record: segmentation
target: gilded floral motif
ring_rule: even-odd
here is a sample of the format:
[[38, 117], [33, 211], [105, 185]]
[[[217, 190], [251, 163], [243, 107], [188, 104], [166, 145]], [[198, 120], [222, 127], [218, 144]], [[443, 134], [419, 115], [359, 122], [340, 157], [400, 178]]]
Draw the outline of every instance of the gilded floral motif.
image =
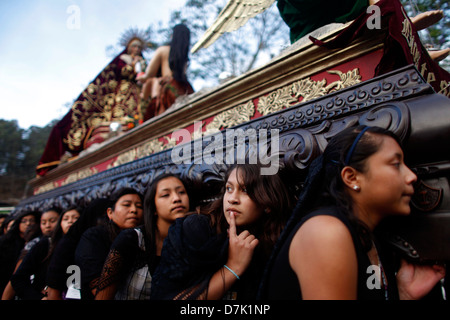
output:
[[327, 80], [323, 79], [319, 81], [314, 81], [309, 77], [295, 82], [289, 85], [272, 92], [265, 96], [259, 98], [257, 109], [263, 116], [292, 106], [298, 103], [300, 98], [303, 99], [299, 102], [304, 102], [323, 96], [327, 94], [356, 84], [361, 82], [361, 77], [359, 74], [359, 69], [356, 68], [345, 73], [338, 70], [331, 70], [327, 72], [330, 74], [335, 74], [339, 76], [341, 80], [334, 81], [327, 85]]
[[96, 168], [86, 168], [79, 171], [73, 173], [68, 176], [61, 184], [61, 186], [63, 186], [91, 176], [99, 172], [98, 171]]
[[246, 103], [242, 104], [230, 109], [220, 113], [214, 117], [213, 121], [206, 126], [206, 130], [209, 132], [213, 132], [218, 131], [222, 129], [232, 127], [245, 122], [249, 121], [255, 113], [255, 107], [252, 100], [251, 100]]
[[150, 140], [152, 141], [147, 142], [140, 146], [136, 149], [136, 158], [139, 159], [160, 151], [163, 150], [163, 143], [157, 139]]

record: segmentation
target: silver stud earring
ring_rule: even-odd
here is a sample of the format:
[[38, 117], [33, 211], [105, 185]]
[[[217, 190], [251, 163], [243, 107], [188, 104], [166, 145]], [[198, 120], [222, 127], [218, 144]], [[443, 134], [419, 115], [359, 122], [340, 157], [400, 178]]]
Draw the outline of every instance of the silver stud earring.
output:
[[355, 191], [359, 191], [360, 189], [361, 188], [357, 185], [353, 186], [353, 188]]

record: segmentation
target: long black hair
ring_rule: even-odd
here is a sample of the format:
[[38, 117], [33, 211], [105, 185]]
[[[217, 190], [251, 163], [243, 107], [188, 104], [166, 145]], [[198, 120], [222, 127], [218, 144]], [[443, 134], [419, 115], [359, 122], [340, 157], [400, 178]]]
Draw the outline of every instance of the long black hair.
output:
[[169, 66], [173, 73], [173, 78], [177, 81], [184, 83], [188, 82], [186, 74], [186, 69], [187, 63], [189, 59], [188, 57], [190, 42], [190, 30], [186, 25], [182, 24], [178, 24], [173, 28], [173, 32], [172, 39], [170, 45], [169, 62]]
[[355, 126], [345, 129], [332, 138], [321, 155], [312, 161], [308, 169], [308, 174], [292, 214], [276, 245], [266, 269], [265, 275], [259, 291], [264, 290], [265, 280], [274, 261], [286, 239], [300, 220], [315, 208], [327, 206], [336, 206], [339, 211], [346, 216], [355, 227], [365, 249], [369, 251], [372, 246], [372, 235], [367, 226], [354, 215], [352, 198], [344, 186], [341, 176], [341, 171], [345, 166], [349, 166], [363, 173], [367, 171], [367, 159], [379, 150], [382, 143], [380, 137], [385, 136], [391, 137], [402, 147], [401, 141], [395, 134], [388, 130], [378, 127]]
[[146, 247], [151, 248], [151, 252], [156, 253], [156, 243], [157, 221], [157, 216], [156, 214], [157, 210], [155, 200], [158, 184], [161, 181], [167, 178], [173, 177], [181, 181], [188, 195], [189, 199], [191, 199], [189, 190], [185, 181], [184, 181], [177, 175], [173, 173], [163, 173], [155, 178], [147, 190], [145, 194], [144, 201], [144, 226], [146, 242]]
[[202, 209], [202, 213], [212, 214], [212, 224], [216, 226], [218, 233], [226, 232], [228, 225], [223, 212], [223, 200], [225, 193], [225, 188], [227, 180], [234, 169], [238, 171], [238, 181], [239, 185], [245, 188], [250, 199], [265, 212], [259, 222], [252, 227], [251, 232], [255, 234], [261, 241], [260, 247], [266, 256], [269, 256], [285, 224], [292, 209], [292, 198], [286, 186], [281, 179], [279, 175], [261, 175], [261, 164], [234, 164], [228, 168], [225, 177], [223, 187], [219, 198], [209, 205]]
[[393, 138], [401, 146], [400, 139], [390, 131], [379, 127], [358, 126], [345, 129], [331, 139], [324, 152], [311, 166], [308, 178], [310, 180], [305, 186], [302, 199], [298, 203], [293, 218], [304, 213], [309, 210], [320, 205], [335, 205], [345, 214], [351, 214], [353, 211], [352, 200], [344, 185], [341, 176], [341, 171], [345, 166], [349, 166], [363, 173], [367, 171], [367, 167], [366, 160], [372, 155], [378, 151], [382, 142], [379, 136], [387, 136]]
[[49, 237], [50, 241], [50, 244], [47, 256], [42, 260], [45, 261], [49, 259], [52, 255], [54, 251], [54, 250], [61, 239], [63, 238], [64, 234], [61, 224], [65, 214], [70, 211], [75, 210], [81, 215], [82, 211], [82, 208], [77, 206], [71, 206], [64, 210], [63, 211], [60, 215], [56, 226]]

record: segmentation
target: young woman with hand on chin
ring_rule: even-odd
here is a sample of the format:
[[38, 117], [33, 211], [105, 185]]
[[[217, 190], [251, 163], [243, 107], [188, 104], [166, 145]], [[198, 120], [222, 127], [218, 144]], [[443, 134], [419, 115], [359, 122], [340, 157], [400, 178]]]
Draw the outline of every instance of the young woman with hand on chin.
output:
[[161, 260], [153, 278], [152, 299], [206, 299], [210, 300], [223, 299], [254, 299], [256, 294], [265, 264], [290, 212], [291, 204], [288, 191], [278, 175], [261, 175], [261, 166], [253, 164], [233, 165], [227, 172], [225, 179], [224, 190], [220, 197], [210, 205], [201, 209], [199, 214], [192, 214], [183, 219], [178, 219], [170, 229], [162, 250]]

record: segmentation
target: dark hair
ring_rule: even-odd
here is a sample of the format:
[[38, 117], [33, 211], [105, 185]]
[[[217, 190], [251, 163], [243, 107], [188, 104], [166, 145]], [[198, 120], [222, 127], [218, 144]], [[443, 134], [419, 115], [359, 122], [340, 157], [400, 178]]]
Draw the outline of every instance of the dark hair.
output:
[[135, 194], [139, 196], [142, 202], [143, 200], [143, 196], [140, 192], [135, 189], [131, 187], [124, 187], [122, 188], [121, 188], [112, 193], [109, 199], [110, 199], [111, 203], [111, 207], [114, 211], [115, 206], [117, 202], [122, 196], [130, 194]]
[[[110, 204], [109, 208], [111, 208], [114, 212], [116, 204], [120, 198], [124, 196], [124, 195], [133, 194], [138, 195], [141, 200], [142, 204], [144, 201], [143, 196], [140, 192], [135, 189], [131, 187], [124, 187], [117, 190], [113, 193], [111, 195], [109, 199], [110, 200]], [[121, 231], [120, 227], [113, 221], [109, 219], [109, 223], [107, 225], [108, 230], [110, 238], [113, 241], [115, 238]]]
[[106, 198], [98, 198], [90, 202], [85, 208], [80, 211], [80, 216], [78, 220], [72, 225], [65, 237], [72, 238], [76, 242], [78, 242], [84, 232], [91, 227], [98, 225], [106, 224], [108, 220], [107, 217], [107, 208], [111, 207], [111, 201]]
[[[33, 211], [29, 212], [24, 212], [15, 217], [13, 225], [11, 227], [10, 231], [5, 234], [7, 238], [12, 237], [20, 236], [20, 224], [22, 220], [25, 216], [32, 215], [35, 217], [36, 223], [35, 223], [38, 227], [39, 230], [34, 230], [38, 232], [39, 232], [40, 228], [39, 226], [40, 222], [40, 220], [41, 212], [37, 211]], [[28, 239], [26, 240], [30, 240], [32, 239]]]
[[227, 232], [228, 224], [223, 213], [223, 200], [225, 192], [225, 186], [228, 179], [233, 170], [236, 169], [241, 176], [242, 181], [237, 180], [239, 184], [246, 189], [248, 196], [263, 210], [269, 209], [262, 217], [257, 224], [251, 227], [251, 232], [255, 234], [261, 242], [260, 246], [265, 254], [269, 255], [287, 221], [292, 209], [292, 200], [289, 192], [279, 175], [261, 175], [261, 165], [257, 164], [234, 164], [227, 170], [220, 198], [215, 201], [208, 207], [202, 209], [202, 213], [212, 214], [212, 223], [216, 225], [219, 232]]
[[42, 213], [49, 212], [49, 211], [53, 211], [58, 213], [59, 216], [63, 211], [61, 208], [55, 206], [51, 206], [47, 208], [42, 211]]
[[0, 236], [4, 235], [6, 232], [6, 228], [11, 221], [15, 219], [14, 218], [11, 214], [7, 214], [5, 218], [5, 219], [1, 225], [0, 234]]
[[188, 82], [186, 75], [185, 69], [188, 61], [189, 60], [188, 55], [190, 43], [190, 30], [186, 25], [182, 24], [177, 24], [173, 29], [173, 33], [171, 42], [170, 46], [169, 61], [169, 66], [173, 73], [173, 78], [177, 81], [184, 83]]
[[[52, 232], [49, 238], [50, 238], [50, 244], [47, 256], [42, 260], [45, 261], [51, 257], [55, 248], [64, 235], [63, 230], [61, 224], [63, 218], [66, 213], [70, 211], [75, 210], [81, 215], [82, 211], [82, 209], [76, 206], [71, 206], [73, 207], [70, 207], [65, 210], [63, 210], [59, 216], [57, 224], [55, 228]], [[49, 211], [51, 210], [46, 210]]]
[[[366, 161], [369, 157], [378, 151], [383, 140], [379, 137], [386, 136], [393, 138], [401, 147], [401, 143], [397, 136], [388, 130], [378, 127], [357, 126], [348, 128], [334, 136], [329, 142], [322, 155], [317, 158], [311, 163], [305, 184], [291, 218], [284, 233], [288, 233], [290, 228], [294, 226], [305, 214], [320, 206], [335, 206], [340, 210], [342, 214], [346, 215], [356, 227], [366, 248], [370, 250], [371, 244], [371, 235], [366, 226], [354, 216], [352, 199], [344, 186], [341, 176], [341, 171], [346, 165], [355, 169], [360, 172], [366, 172], [367, 168]], [[362, 136], [357, 140], [358, 135], [364, 129], [366, 130]]]
[[[181, 182], [185, 188], [189, 198], [190, 199], [189, 191], [185, 182], [177, 175], [173, 173], [163, 173], [155, 178], [151, 183], [149, 187], [146, 192], [144, 200], [144, 228], [146, 237], [149, 247], [154, 249], [156, 246], [156, 239], [155, 235], [157, 230], [157, 223], [156, 225], [157, 217], [155, 214], [157, 210], [156, 207], [155, 200], [157, 189], [159, 182], [167, 178], [173, 177], [181, 181]], [[151, 250], [151, 252], [156, 252], [155, 250]]]
[[[368, 251], [372, 246], [372, 235], [368, 227], [353, 214], [352, 198], [347, 192], [341, 177], [341, 170], [347, 165], [361, 172], [367, 172], [367, 159], [379, 150], [382, 143], [382, 136], [392, 137], [401, 146], [401, 142], [395, 134], [385, 129], [378, 127], [357, 126], [344, 129], [333, 137], [329, 142], [322, 155], [313, 160], [308, 169], [308, 174], [294, 210], [273, 251], [264, 273], [263, 280], [260, 286], [260, 295], [265, 289], [267, 275], [280, 249], [293, 229], [302, 218], [314, 209], [322, 206], [336, 206], [341, 213], [347, 216], [356, 229], [364, 247]], [[357, 139], [362, 130], [366, 131]]]
[[[393, 138], [401, 147], [401, 143], [396, 135], [385, 129], [377, 127], [371, 127], [360, 126], [353, 128], [349, 128], [341, 132], [331, 139], [323, 154], [323, 180], [321, 193], [322, 199], [324, 198], [331, 204], [338, 206], [342, 211], [351, 213], [353, 210], [351, 197], [345, 190], [341, 175], [341, 171], [345, 166], [349, 166], [360, 172], [366, 172], [367, 168], [366, 161], [369, 157], [378, 151], [382, 142], [379, 136], [388, 136]], [[356, 139], [362, 130], [366, 130], [359, 140]]]

